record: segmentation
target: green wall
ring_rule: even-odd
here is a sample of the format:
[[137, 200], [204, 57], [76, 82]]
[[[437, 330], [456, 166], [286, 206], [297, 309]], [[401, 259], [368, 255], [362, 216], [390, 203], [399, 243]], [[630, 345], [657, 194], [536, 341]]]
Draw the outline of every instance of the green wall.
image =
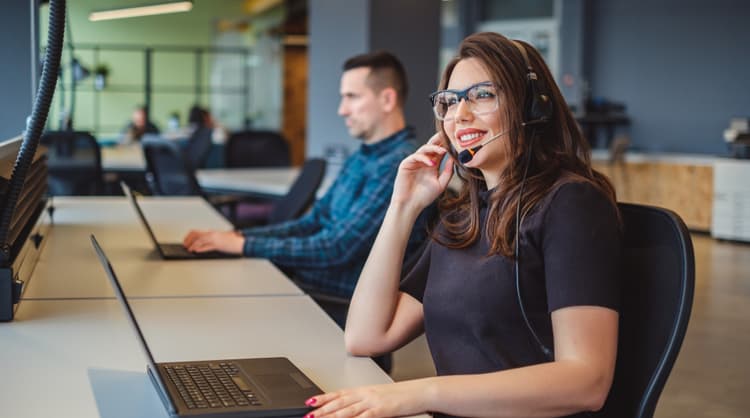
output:
[[[87, 17], [91, 11], [112, 8], [128, 4], [128, 0], [69, 0], [68, 5], [72, 38], [75, 44], [156, 46], [160, 45], [202, 47], [215, 46], [218, 20], [250, 23], [250, 30], [238, 33], [240, 46], [253, 47], [254, 33], [280, 21], [283, 14], [282, 10], [274, 10], [251, 20], [243, 12], [244, 0], [195, 0], [192, 12], [96, 22], [90, 22]], [[95, 110], [98, 106], [99, 137], [114, 137], [127, 122], [134, 107], [144, 102], [143, 90], [145, 62], [143, 51], [123, 51], [99, 50], [98, 62], [109, 66], [108, 87], [97, 93], [93, 86], [93, 75], [77, 85], [74, 121], [76, 129], [92, 130], [97, 116]], [[151, 117], [164, 132], [169, 114], [175, 111], [179, 112], [182, 124], [186, 123], [188, 109], [196, 100], [193, 86], [196, 78], [194, 54], [187, 52], [161, 52], [157, 50], [153, 56], [153, 88]], [[66, 109], [70, 104], [70, 71], [66, 71], [64, 91], [57, 93], [50, 116], [50, 128], [58, 129], [60, 114], [60, 95], [64, 93]], [[97, 59], [93, 50], [75, 49], [75, 55], [85, 67], [94, 70]], [[211, 79], [213, 56], [204, 56], [201, 72], [202, 85], [207, 85]], [[241, 55], [231, 57], [236, 60], [239, 73], [243, 64]], [[47, 7], [43, 6], [40, 22], [47, 21]], [[209, 99], [204, 93], [200, 99], [201, 104], [208, 105]], [[46, 39], [46, 27], [42, 27], [40, 39]], [[64, 53], [64, 63], [70, 62], [67, 49]], [[141, 4], [145, 1], [133, 0], [132, 3]]]

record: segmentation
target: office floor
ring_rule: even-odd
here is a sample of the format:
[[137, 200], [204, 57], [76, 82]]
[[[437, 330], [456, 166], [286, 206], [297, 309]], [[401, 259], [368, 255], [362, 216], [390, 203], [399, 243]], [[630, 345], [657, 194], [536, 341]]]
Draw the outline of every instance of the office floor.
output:
[[[676, 418], [691, 417], [714, 418], [742, 418], [750, 416], [750, 360], [745, 358], [750, 352], [750, 245], [717, 241], [705, 235], [693, 235], [696, 264], [696, 284], [693, 311], [685, 340], [674, 368], [661, 397], [654, 418]], [[393, 379], [398, 380], [434, 375], [434, 369], [423, 337], [398, 351], [394, 358]]]

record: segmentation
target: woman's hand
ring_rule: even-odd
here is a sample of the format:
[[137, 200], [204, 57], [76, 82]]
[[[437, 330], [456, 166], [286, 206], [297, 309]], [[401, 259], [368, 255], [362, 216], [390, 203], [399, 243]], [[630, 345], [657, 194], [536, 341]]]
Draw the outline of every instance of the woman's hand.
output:
[[391, 202], [397, 204], [408, 204], [420, 210], [432, 203], [447, 186], [453, 172], [453, 158], [447, 160], [442, 171], [438, 171], [440, 162], [447, 151], [441, 134], [437, 133], [431, 137], [429, 141], [414, 153], [402, 161], [398, 170]]
[[192, 252], [196, 252], [217, 251], [232, 254], [242, 254], [245, 239], [241, 234], [235, 231], [217, 231], [191, 230], [183, 240], [183, 244], [186, 249]]
[[306, 401], [306, 405], [317, 408], [305, 416], [305, 418], [322, 418], [333, 417], [337, 418], [358, 417], [378, 418], [383, 417], [393, 417], [418, 414], [427, 410], [425, 399], [429, 391], [425, 379], [347, 389], [315, 396]]

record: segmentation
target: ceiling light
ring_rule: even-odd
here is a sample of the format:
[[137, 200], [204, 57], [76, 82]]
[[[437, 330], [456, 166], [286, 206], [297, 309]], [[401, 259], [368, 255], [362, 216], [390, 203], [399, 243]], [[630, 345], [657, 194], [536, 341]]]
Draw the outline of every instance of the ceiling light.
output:
[[186, 12], [191, 10], [193, 6], [192, 1], [178, 1], [166, 2], [136, 6], [123, 7], [115, 9], [106, 10], [91, 12], [89, 16], [89, 21], [96, 21], [125, 18], [163, 14], [181, 12]]

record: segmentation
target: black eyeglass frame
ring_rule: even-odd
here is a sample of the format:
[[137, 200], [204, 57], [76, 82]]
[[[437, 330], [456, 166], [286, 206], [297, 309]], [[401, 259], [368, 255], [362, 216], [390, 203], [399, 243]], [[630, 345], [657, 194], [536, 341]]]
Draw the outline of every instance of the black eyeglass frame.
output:
[[[439, 116], [437, 110], [436, 111], [435, 99], [439, 94], [446, 93], [452, 93], [456, 95], [458, 100], [457, 104], [464, 100], [471, 102], [468, 92], [473, 89], [480, 86], [494, 87], [497, 88], [494, 82], [490, 81], [484, 81], [482, 82], [476, 83], [462, 90], [452, 89], [439, 90], [434, 92], [429, 95], [429, 99], [432, 106], [433, 113], [437, 119], [442, 121], [447, 120], [452, 120], [452, 118], [448, 119]], [[499, 105], [499, 100], [496, 92], [496, 97], [495, 97], [498, 107]], [[478, 113], [471, 111], [476, 114]]]

